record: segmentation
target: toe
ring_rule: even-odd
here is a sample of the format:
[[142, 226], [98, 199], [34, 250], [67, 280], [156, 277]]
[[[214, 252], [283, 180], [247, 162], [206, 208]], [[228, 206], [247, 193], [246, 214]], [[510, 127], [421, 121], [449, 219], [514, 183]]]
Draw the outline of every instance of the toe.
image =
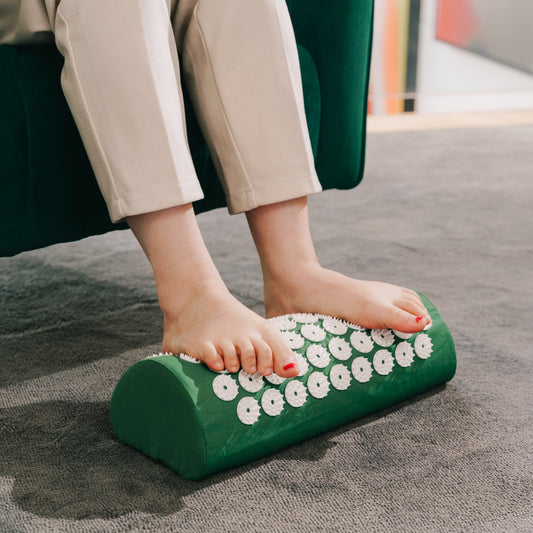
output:
[[265, 342], [269, 345], [272, 351], [274, 372], [281, 377], [289, 378], [297, 376], [300, 370], [295, 356], [291, 349], [281, 335], [277, 331], [266, 337], [264, 337]]
[[222, 355], [226, 369], [231, 372], [237, 372], [240, 367], [240, 363], [237, 355], [237, 351], [235, 346], [232, 342], [226, 341], [219, 345], [219, 350]]
[[422, 299], [418, 293], [409, 289], [403, 289], [402, 293], [401, 298], [402, 299], [408, 300], [419, 305], [424, 312], [423, 314], [427, 316], [428, 312]]
[[416, 317], [421, 317], [425, 318], [429, 314], [423, 304], [413, 300], [414, 299], [403, 299], [396, 303], [398, 307], [410, 313]]
[[429, 322], [430, 318], [422, 315], [414, 314], [399, 307], [395, 307], [390, 310], [391, 316], [391, 328], [400, 331], [410, 333], [414, 333], [423, 329]]
[[272, 374], [274, 366], [273, 359], [273, 354], [271, 349], [267, 342], [262, 339], [258, 339], [254, 341], [255, 348], [257, 355], [258, 367], [258, 371], [263, 375], [268, 375]]
[[400, 298], [403, 299], [407, 300], [412, 301], [421, 305], [423, 305], [421, 299], [417, 294], [412, 291], [408, 290], [403, 290]]
[[408, 296], [412, 298], [420, 303], [422, 303], [421, 297], [420, 297], [418, 293], [410, 289], [404, 288], [402, 288], [402, 295], [404, 296]]
[[256, 350], [255, 350], [254, 346], [250, 341], [246, 339], [241, 341], [237, 343], [238, 353], [239, 351], [241, 365], [243, 370], [251, 374], [257, 372]]
[[224, 369], [224, 362], [222, 358], [217, 351], [214, 345], [210, 342], [205, 342], [200, 345], [196, 351], [198, 357], [210, 368], [215, 371], [220, 371]]

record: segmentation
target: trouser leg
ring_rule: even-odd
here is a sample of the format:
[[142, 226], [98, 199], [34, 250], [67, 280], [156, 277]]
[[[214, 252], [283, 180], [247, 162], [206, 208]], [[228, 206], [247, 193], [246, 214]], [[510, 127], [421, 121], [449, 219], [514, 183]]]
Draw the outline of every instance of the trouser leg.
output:
[[36, 0], [35, 8], [45, 6], [58, 49], [65, 59], [61, 77], [61, 84], [113, 222], [117, 222], [127, 216], [161, 209], [194, 201], [203, 197], [188, 146], [177, 51], [170, 16], [176, 0], [44, 0]]
[[246, 211], [258, 206], [306, 195], [322, 190], [316, 173], [305, 113], [300, 69], [294, 32], [285, 0], [179, 0], [173, 22], [178, 50], [182, 56], [181, 66], [200, 126], [208, 144], [217, 171], [225, 190], [230, 213]]
[[188, 147], [179, 71], [178, 49], [182, 58], [181, 66], [197, 116], [225, 190], [229, 211], [234, 213], [320, 191], [321, 187], [316, 174], [305, 115], [297, 49], [286, 0], [46, 0], [12, 0], [26, 6], [18, 15], [13, 11], [18, 30], [12, 38], [15, 43], [37, 38], [32, 32], [46, 29], [47, 21], [65, 61], [61, 83], [113, 221], [118, 221], [126, 216], [161, 209], [199, 199], [202, 195]]

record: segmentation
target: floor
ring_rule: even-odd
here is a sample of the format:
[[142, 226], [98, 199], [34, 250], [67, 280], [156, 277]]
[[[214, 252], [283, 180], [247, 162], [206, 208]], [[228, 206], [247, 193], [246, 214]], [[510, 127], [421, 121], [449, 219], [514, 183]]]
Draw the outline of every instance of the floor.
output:
[[[257, 461], [199, 482], [185, 481], [168, 468], [118, 442], [109, 424], [108, 401], [119, 376], [134, 362], [160, 350], [162, 324], [149, 265], [129, 231], [116, 232], [0, 259], [0, 532], [261, 532], [357, 531], [372, 532], [529, 532], [533, 530], [532, 382], [533, 260], [532, 124], [502, 122], [489, 126], [495, 118], [487, 115], [482, 126], [462, 116], [436, 127], [432, 117], [401, 117], [385, 128], [385, 119], [370, 120], [365, 178], [358, 188], [348, 191], [328, 191], [310, 198], [312, 230], [321, 264], [350, 276], [388, 281], [420, 290], [436, 305], [454, 336], [458, 361], [456, 376], [446, 385]], [[260, 269], [244, 218], [218, 210], [198, 216], [205, 240], [223, 277], [233, 294], [256, 312], [263, 313]]]

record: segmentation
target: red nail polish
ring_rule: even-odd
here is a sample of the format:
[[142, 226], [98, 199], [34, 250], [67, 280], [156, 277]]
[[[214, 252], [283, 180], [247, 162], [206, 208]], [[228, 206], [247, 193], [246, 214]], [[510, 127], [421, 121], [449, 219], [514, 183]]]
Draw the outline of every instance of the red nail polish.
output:
[[291, 362], [289, 363], [284, 366], [283, 367], [284, 370], [288, 370], [295, 367], [297, 365], [293, 362]]
[[416, 321], [417, 323], [421, 321], [422, 319], [423, 321], [423, 317], [416, 317]]

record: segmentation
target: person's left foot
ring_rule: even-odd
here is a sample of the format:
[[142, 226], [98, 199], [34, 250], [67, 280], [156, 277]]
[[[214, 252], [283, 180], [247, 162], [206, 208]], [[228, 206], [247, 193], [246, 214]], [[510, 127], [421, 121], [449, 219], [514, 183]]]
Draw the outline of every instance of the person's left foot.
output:
[[264, 274], [265, 285], [264, 289], [265, 309], [267, 318], [289, 313], [302, 312], [324, 314], [343, 319], [366, 328], [392, 329], [412, 333], [420, 331], [431, 321], [429, 314], [418, 294], [411, 290], [383, 282], [357, 280], [323, 268], [319, 264], [307, 263], [303, 265], [293, 265], [287, 269], [282, 279]]

